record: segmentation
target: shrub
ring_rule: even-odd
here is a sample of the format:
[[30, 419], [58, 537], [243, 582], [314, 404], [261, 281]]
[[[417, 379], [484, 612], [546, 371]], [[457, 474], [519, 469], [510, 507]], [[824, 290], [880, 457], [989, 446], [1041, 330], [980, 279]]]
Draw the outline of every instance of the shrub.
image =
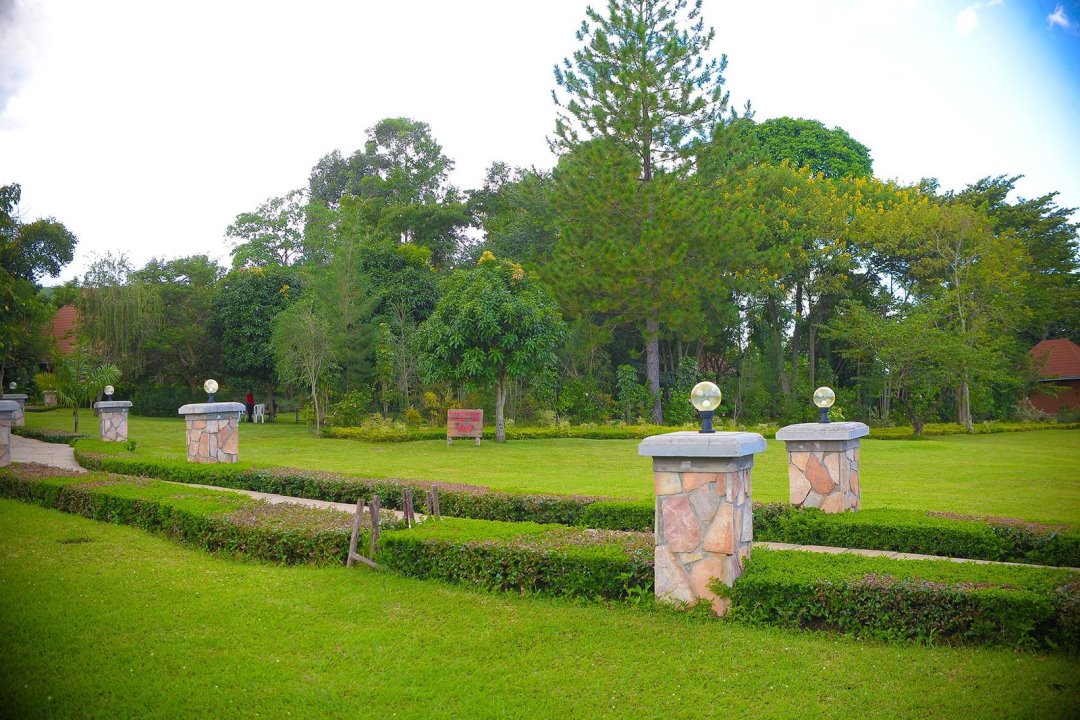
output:
[[1080, 566], [1080, 531], [1074, 528], [1052, 527], [999, 518], [976, 518], [902, 510], [864, 510], [853, 513], [829, 514], [813, 508], [801, 509], [783, 503], [756, 506], [754, 513], [754, 540], [883, 550], [974, 559], [1071, 566]]
[[185, 386], [169, 385], [156, 385], [152, 386], [141, 386], [135, 389], [131, 397], [132, 404], [131, 413], [135, 415], [150, 417], [177, 417], [177, 411], [183, 405], [196, 402], [205, 402], [205, 395], [192, 393], [190, 389]]
[[579, 523], [586, 527], [603, 529], [629, 531], [654, 532], [655, 501], [612, 501], [602, 500], [588, 504], [582, 512]]
[[405, 411], [403, 415], [403, 419], [406, 425], [410, 427], [418, 427], [424, 425], [424, 418], [418, 409], [410, 406]]
[[14, 434], [19, 436], [51, 443], [72, 445], [75, 441], [84, 439], [90, 437], [83, 434], [54, 429], [40, 428], [33, 428], [25, 426], [11, 426], [10, 430]]
[[526, 523], [508, 523], [445, 519], [441, 521], [427, 521], [414, 529], [382, 533], [377, 559], [380, 564], [412, 577], [433, 578], [474, 585], [493, 590], [588, 598], [618, 599], [646, 592], [652, 588], [653, 541], [651, 535], [594, 531]]
[[327, 423], [336, 426], [358, 426], [368, 417], [372, 400], [372, 390], [366, 387], [358, 390], [352, 390], [342, 395], [339, 400], [331, 405], [327, 417]]
[[732, 598], [732, 617], [747, 622], [838, 631], [887, 639], [1003, 644], [1026, 648], [1049, 648], [1074, 653], [1080, 650], [1080, 583], [1072, 571], [992, 565], [878, 558], [756, 549], [744, 574], [729, 591]]
[[115, 476], [97, 475], [76, 477], [32, 477], [33, 470], [0, 470], [0, 496], [25, 501], [109, 523], [131, 525], [162, 534], [209, 551], [218, 551], [271, 562], [330, 564], [345, 562], [352, 520], [348, 514], [290, 505], [272, 505], [230, 492], [191, 488], [178, 493], [175, 485]]

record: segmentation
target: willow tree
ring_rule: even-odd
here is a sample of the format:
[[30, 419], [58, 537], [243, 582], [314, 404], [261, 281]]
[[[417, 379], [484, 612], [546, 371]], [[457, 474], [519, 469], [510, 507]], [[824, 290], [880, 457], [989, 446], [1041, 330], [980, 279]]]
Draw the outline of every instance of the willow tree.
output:
[[[590, 8], [576, 38], [585, 44], [554, 70], [558, 89], [552, 93], [559, 108], [553, 147], [568, 152], [589, 140], [603, 138], [618, 144], [637, 156], [637, 179], [645, 189], [661, 176], [677, 174], [687, 166], [694, 141], [707, 139], [726, 112], [728, 96], [722, 88], [726, 60], [707, 57], [715, 31], [706, 29], [700, 16], [701, 0], [690, 5], [686, 0], [609, 0], [606, 17]], [[555, 253], [577, 251], [600, 240], [610, 248], [609, 262], [596, 265], [602, 274], [593, 278], [595, 295], [602, 295], [612, 280], [631, 274], [649, 302], [633, 311], [640, 320], [645, 343], [647, 380], [657, 400], [652, 410], [653, 421], [661, 423], [659, 338], [662, 330], [660, 306], [655, 300], [671, 282], [661, 269], [627, 262], [623, 253], [643, 244], [667, 241], [656, 234], [659, 227], [674, 225], [658, 216], [665, 210], [653, 202], [654, 194], [646, 189], [630, 200], [640, 206], [631, 212], [644, 219], [640, 232], [611, 236], [562, 233]], [[611, 203], [596, 203], [597, 225], [625, 208], [614, 208]]]

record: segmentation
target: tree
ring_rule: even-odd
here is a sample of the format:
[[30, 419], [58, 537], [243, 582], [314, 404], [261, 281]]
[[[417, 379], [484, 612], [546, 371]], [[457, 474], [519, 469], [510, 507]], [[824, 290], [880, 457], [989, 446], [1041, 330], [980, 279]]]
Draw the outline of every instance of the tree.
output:
[[[675, 224], [658, 202], [659, 195], [648, 187], [661, 175], [672, 179], [691, 154], [693, 142], [707, 140], [714, 127], [722, 122], [728, 98], [722, 87], [726, 58], [705, 60], [715, 31], [705, 32], [700, 15], [701, 0], [688, 7], [687, 0], [610, 0], [606, 17], [590, 8], [576, 38], [586, 44], [555, 70], [555, 81], [566, 97], [552, 92], [559, 109], [553, 145], [563, 150], [578, 148], [586, 139], [605, 138], [632, 154], [637, 163], [631, 164], [620, 158], [621, 170], [633, 169], [643, 191], [635, 196], [622, 195], [616, 203], [604, 202], [596, 209], [616, 224], [627, 222], [610, 214], [616, 210], [638, 218], [638, 230], [610, 236], [579, 234], [564, 244], [573, 252], [587, 243], [604, 241], [614, 245], [611, 259], [642, 245], [677, 241], [660, 233], [682, 232], [683, 226]], [[649, 301], [637, 309], [643, 314], [647, 379], [656, 399], [652, 414], [654, 422], [661, 423], [659, 342], [663, 288], [680, 285], [659, 268], [642, 267], [633, 277]], [[624, 262], [616, 270], [594, 278], [603, 288], [628, 269]], [[580, 168], [584, 173], [579, 179], [587, 178], [588, 168]], [[561, 237], [557, 255], [564, 251]]]
[[52, 306], [40, 295], [38, 281], [45, 275], [55, 277], [65, 265], [72, 261], [77, 238], [53, 217], [23, 224], [17, 209], [22, 194], [18, 183], [0, 187], [0, 383], [6, 384], [6, 375], [15, 367], [35, 367], [44, 357], [47, 350], [44, 329], [52, 314]]
[[299, 298], [301, 288], [298, 276], [290, 269], [272, 266], [265, 268], [250, 268], [233, 270], [221, 281], [211, 317], [212, 332], [219, 338], [222, 351], [220, 358], [221, 369], [233, 377], [242, 378], [264, 387], [269, 396], [271, 413], [274, 413], [274, 387], [275, 367], [271, 344], [274, 317]]
[[120, 369], [113, 364], [98, 364], [88, 352], [85, 344], [80, 343], [72, 353], [58, 358], [53, 373], [40, 373], [35, 376], [35, 382], [41, 390], [54, 390], [60, 403], [73, 409], [75, 433], [79, 432], [79, 408], [90, 404], [101, 392], [105, 386], [117, 381], [121, 375]]
[[205, 254], [173, 259], [152, 259], [141, 269], [130, 273], [130, 280], [141, 285], [156, 297], [157, 319], [139, 341], [141, 350], [145, 355], [145, 374], [153, 376], [160, 381], [181, 380], [195, 394], [205, 378], [211, 375], [221, 351], [209, 330], [216, 287], [223, 273], [222, 268]]
[[768, 120], [754, 127], [754, 134], [768, 160], [778, 164], [786, 159], [796, 167], [807, 167], [814, 173], [833, 179], [845, 177], [863, 177], [872, 175], [872, 162], [868, 148], [851, 137], [844, 129], [839, 127], [828, 129], [820, 121], [782, 117]]
[[421, 370], [429, 382], [447, 381], [474, 386], [496, 386], [496, 441], [505, 442], [504, 407], [508, 380], [538, 373], [556, 363], [556, 352], [565, 335], [565, 327], [555, 302], [515, 263], [497, 260], [489, 253], [484, 253], [475, 269], [453, 271], [444, 281], [442, 296], [431, 316], [419, 326], [416, 337], [416, 347]]
[[[235, 242], [232, 252], [234, 268], [278, 266], [288, 267], [304, 260], [313, 253], [317, 260], [325, 250], [322, 239], [312, 243], [306, 242], [306, 237], [317, 234], [319, 223], [309, 223], [309, 206], [306, 190], [299, 189], [291, 191], [284, 196], [270, 198], [252, 212], [241, 213], [227, 229], [225, 234]], [[309, 253], [309, 245], [315, 245], [318, 252]], [[319, 221], [325, 223], [326, 219], [319, 213]]]
[[557, 221], [552, 201], [554, 178], [549, 171], [517, 169], [511, 170], [505, 163], [495, 163], [489, 168], [482, 188], [470, 193], [468, 204], [470, 211], [484, 230], [485, 238], [477, 257], [485, 249], [497, 256], [518, 261], [531, 268], [551, 260], [557, 234]]
[[310, 393], [313, 405], [316, 435], [320, 433], [325, 406], [320, 407], [319, 396], [319, 386], [333, 369], [335, 346], [331, 324], [327, 319], [316, 312], [312, 300], [300, 300], [279, 313], [274, 320], [271, 344], [279, 379], [287, 385], [305, 387]]

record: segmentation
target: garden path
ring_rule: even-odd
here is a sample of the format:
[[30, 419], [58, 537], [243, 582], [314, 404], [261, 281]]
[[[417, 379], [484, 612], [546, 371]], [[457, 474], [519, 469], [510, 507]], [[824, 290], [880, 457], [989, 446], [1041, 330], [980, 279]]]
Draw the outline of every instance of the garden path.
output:
[[57, 467], [81, 473], [86, 472], [75, 460], [72, 447], [66, 444], [50, 443], [11, 434], [11, 457], [13, 462], [20, 463], [34, 463], [53, 467]]

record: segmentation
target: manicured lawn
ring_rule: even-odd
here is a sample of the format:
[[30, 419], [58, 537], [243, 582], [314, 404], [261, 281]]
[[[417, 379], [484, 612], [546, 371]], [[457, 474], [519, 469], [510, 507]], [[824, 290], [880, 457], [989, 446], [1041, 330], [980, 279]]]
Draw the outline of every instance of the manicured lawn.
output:
[[989, 649], [931, 648], [854, 640], [838, 636], [748, 627], [689, 614], [488, 594], [361, 569], [269, 566], [213, 557], [145, 533], [4, 500], [0, 502], [0, 706], [9, 717], [298, 717], [648, 717], [863, 718], [925, 717], [1070, 718], [1080, 713], [1080, 660]]
[[[600, 495], [639, 498], [652, 498], [651, 460], [637, 456], [637, 440], [519, 440], [500, 445], [486, 441], [480, 448], [461, 441], [449, 448], [443, 441], [376, 444], [350, 440], [332, 440], [312, 437], [303, 426], [286, 421], [274, 424], [244, 424], [241, 429], [241, 460], [258, 465], [296, 467], [370, 477], [396, 477], [475, 484], [510, 491]], [[973, 436], [949, 436], [916, 441], [862, 441], [862, 506], [939, 510], [966, 514], [1008, 516], [1053, 523], [1080, 523], [1080, 430], [1050, 430]], [[130, 432], [139, 456], [184, 459], [184, 420], [131, 417]], [[767, 452], [756, 456], [753, 481], [755, 501], [786, 501], [788, 481], [783, 443], [770, 440]], [[47, 413], [27, 413], [29, 425], [71, 429], [70, 411], [60, 410]], [[96, 433], [92, 414], [83, 426], [84, 432]]]

